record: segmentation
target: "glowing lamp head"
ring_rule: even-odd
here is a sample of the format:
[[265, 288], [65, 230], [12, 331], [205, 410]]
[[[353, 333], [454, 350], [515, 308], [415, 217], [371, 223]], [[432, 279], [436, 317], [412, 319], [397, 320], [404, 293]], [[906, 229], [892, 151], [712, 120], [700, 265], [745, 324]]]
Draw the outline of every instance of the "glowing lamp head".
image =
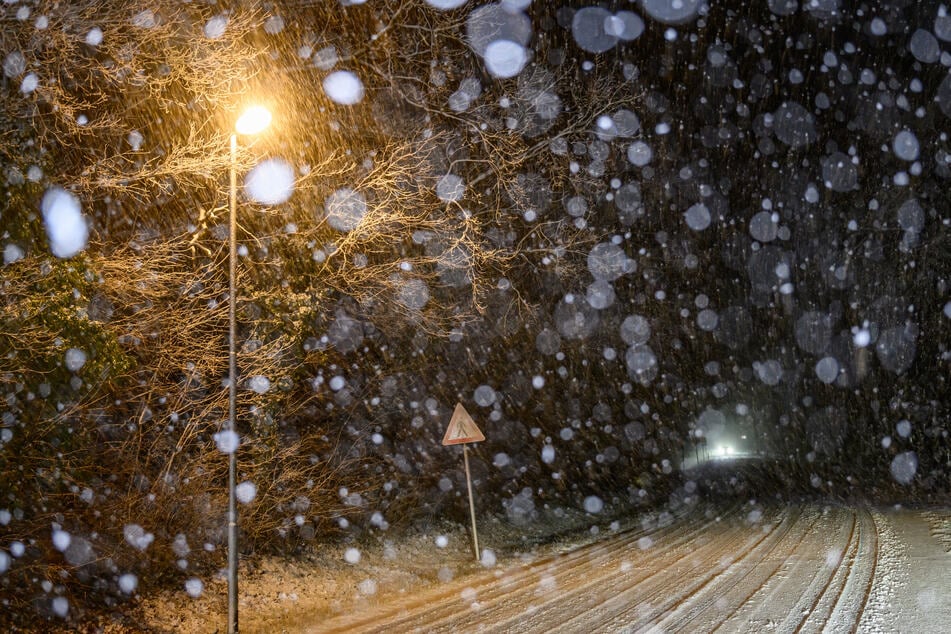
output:
[[267, 109], [261, 106], [254, 106], [247, 109], [236, 121], [235, 128], [238, 133], [244, 135], [251, 135], [259, 133], [269, 126], [272, 116]]

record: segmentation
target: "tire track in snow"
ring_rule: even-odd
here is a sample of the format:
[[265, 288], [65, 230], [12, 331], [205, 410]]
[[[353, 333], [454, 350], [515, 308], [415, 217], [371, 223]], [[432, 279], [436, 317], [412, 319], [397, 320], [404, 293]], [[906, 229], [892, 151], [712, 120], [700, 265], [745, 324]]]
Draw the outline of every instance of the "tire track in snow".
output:
[[[815, 517], [805, 529], [801, 526], [801, 516], [790, 519], [786, 516], [783, 529], [775, 532], [763, 547], [723, 570], [679, 605], [673, 606], [667, 615], [656, 623], [661, 630], [675, 632], [694, 632], [715, 630], [729, 615], [721, 616], [716, 613], [724, 607], [732, 606], [731, 614], [748, 600], [780, 566], [801, 543], [806, 533], [815, 523]], [[790, 552], [782, 553], [794, 539]], [[798, 532], [798, 540], [793, 536]], [[779, 552], [779, 557], [772, 559]]]
[[[729, 612], [722, 616], [716, 615], [718, 620], [714, 623], [709, 620], [704, 628], [697, 622], [689, 631], [696, 631], [707, 629], [711, 631], [720, 631], [728, 622], [740, 620], [736, 618], [741, 609], [750, 605], [754, 597], [762, 593], [775, 579], [779, 578], [779, 572], [787, 566], [801, 550], [809, 550], [807, 541], [821, 517], [815, 512], [811, 512], [798, 519], [803, 521], [796, 524], [798, 537], [792, 545], [778, 542], [769, 554], [763, 558], [762, 565], [747, 570], [730, 586], [720, 595], [709, 598], [706, 603], [706, 607], [725, 605], [730, 607]], [[676, 625], [677, 631], [688, 631], [684, 627], [688, 621], [682, 620]], [[776, 551], [778, 555], [773, 561], [769, 561], [769, 555]], [[695, 622], [704, 614], [696, 614], [690, 619]], [[748, 619], [746, 625], [752, 624], [753, 620]], [[801, 524], [808, 520], [807, 527]], [[738, 627], [734, 623], [733, 632]]]
[[[621, 540], [611, 539], [571, 552], [572, 559], [567, 567], [565, 558], [553, 558], [531, 566], [527, 574], [520, 577], [526, 582], [520, 585], [503, 578], [497, 591], [481, 597], [472, 611], [466, 604], [467, 615], [460, 619], [458, 606], [443, 611], [440, 617], [432, 610], [418, 618], [400, 624], [414, 631], [437, 632], [453, 632], [470, 620], [482, 631], [529, 631], [548, 632], [555, 612], [578, 596], [590, 593], [592, 587], [602, 583], [608, 572], [602, 572], [607, 565], [616, 561], [618, 552], [638, 553], [642, 551], [638, 542], [642, 537], [651, 537], [658, 546], [661, 556], [666, 556], [695, 541], [696, 537], [707, 531], [717, 521], [708, 519], [701, 524], [697, 520], [654, 531], [636, 531], [628, 538]], [[590, 574], [581, 575], [581, 582], [576, 574], [581, 567]], [[534, 623], [536, 615], [543, 615], [545, 623]], [[539, 573], [537, 579], [531, 578], [533, 573]]]
[[[857, 534], [858, 518], [856, 512], [850, 512], [851, 520], [848, 537], [846, 543], [846, 547], [841, 550], [835, 568], [832, 570], [822, 588], [816, 595], [810, 606], [802, 616], [794, 631], [798, 634], [802, 631], [810, 615], [818, 614], [818, 607], [820, 602], [830, 591], [834, 580], [842, 575], [843, 580], [848, 573], [846, 561], [853, 561], [858, 551], [859, 540]], [[844, 580], [837, 591], [833, 606], [837, 603], [845, 587]]]
[[840, 595], [847, 574], [848, 562], [854, 558], [858, 546], [857, 515], [854, 510], [838, 507], [828, 507], [817, 511], [816, 522], [777, 570], [750, 596], [721, 623], [718, 631], [733, 632], [742, 631], [802, 632], [808, 617], [820, 615], [818, 607], [822, 601], [828, 610], [817, 622], [825, 622]]
[[[504, 613], [526, 596], [533, 596], [539, 585], [536, 580], [543, 580], [552, 575], [569, 578], [583, 568], [598, 567], [614, 557], [613, 553], [638, 550], [637, 541], [644, 537], [650, 537], [657, 543], [664, 543], [666, 548], [675, 548], [692, 542], [698, 534], [702, 534], [715, 521], [699, 517], [678, 521], [658, 529], [630, 529], [601, 542], [523, 564], [507, 572], [481, 571], [475, 575], [440, 586], [398, 606], [373, 610], [356, 619], [344, 617], [333, 618], [323, 626], [310, 629], [311, 632], [436, 631], [442, 625], [450, 625], [449, 630], [458, 630], [459, 625], [469, 616], [483, 624], [496, 612]], [[551, 592], [557, 595], [557, 583]]]
[[690, 587], [687, 593], [678, 597], [664, 608], [662, 612], [628, 625], [625, 631], [640, 631], [688, 632], [710, 631], [719, 623], [710, 623], [711, 607], [714, 612], [721, 603], [728, 602], [727, 596], [740, 584], [763, 564], [776, 549], [782, 546], [801, 518], [801, 511], [797, 510], [784, 512], [768, 531], [763, 530], [763, 535], [727, 565], [714, 570], [703, 577], [701, 584]]
[[[850, 547], [842, 562], [802, 623], [797, 631], [856, 632], [873, 585], [879, 552], [879, 541], [876, 523], [868, 509], [853, 510], [857, 528], [854, 532], [854, 548]], [[834, 587], [834, 594], [828, 590]]]
[[[899, 590], [908, 585], [908, 560], [907, 543], [896, 534], [896, 526], [889, 516], [876, 511], [871, 514], [878, 530], [879, 542], [885, 545], [879, 550], [874, 582], [859, 621], [860, 632], [871, 634], [888, 634], [908, 628], [908, 622], [903, 619], [903, 610], [895, 608], [901, 608]], [[924, 632], [941, 630], [930, 628], [918, 630]], [[916, 605], [905, 598], [905, 605]]]
[[760, 527], [752, 535], [745, 518], [732, 518], [731, 526], [694, 550], [670, 563], [651, 559], [652, 570], [638, 579], [619, 588], [614, 584], [607, 598], [570, 618], [555, 620], [551, 632], [606, 631], [632, 631], [641, 624], [654, 621], [665, 613], [672, 601], [683, 600], [723, 568], [745, 557], [774, 533], [781, 522], [769, 523], [767, 531]]
[[[867, 550], [866, 557], [856, 557], [850, 564], [850, 580], [853, 576], [852, 573], [863, 574], [861, 569], [868, 565], [870, 569], [865, 580], [861, 601], [856, 609], [851, 610], [853, 618], [850, 631], [856, 633], [873, 588], [877, 568], [880, 549], [879, 545], [880, 541], [878, 531], [878, 527], [874, 517], [867, 509], [861, 509], [860, 514], [866, 525], [871, 527], [868, 531], [868, 540], [871, 545]], [[843, 612], [848, 613], [849, 608], [845, 607]], [[833, 611], [833, 619], [838, 612]], [[842, 604], [837, 602], [837, 608]]]
[[[395, 602], [385, 603], [357, 617], [336, 617], [309, 632], [492, 632], [545, 633], [661, 631], [668, 632], [701, 632], [718, 631], [848, 632], [865, 631], [876, 615], [864, 611], [874, 603], [881, 547], [879, 522], [867, 509], [802, 507], [767, 509], [757, 525], [736, 510], [715, 520], [694, 516], [656, 530], [632, 529], [595, 543], [531, 562], [479, 571]], [[644, 536], [655, 540], [651, 548], [642, 549]]]
[[[718, 536], [719, 540], [711, 539], [703, 541], [704, 534], [699, 540], [686, 541], [675, 545], [665, 545], [661, 551], [652, 548], [636, 553], [640, 565], [621, 566], [610, 578], [604, 575], [596, 577], [582, 585], [574, 583], [556, 597], [545, 603], [553, 607], [543, 613], [539, 611], [521, 621], [519, 629], [525, 631], [552, 632], [562, 631], [567, 632], [588, 631], [597, 626], [605, 613], [613, 614], [626, 610], [631, 603], [631, 593], [642, 594], [639, 589], [645, 585], [649, 587], [644, 592], [649, 600], [664, 592], [655, 588], [657, 576], [691, 558], [687, 565], [696, 568], [712, 565], [713, 555], [721, 555], [725, 547], [722, 541], [728, 537], [730, 546], [743, 540], [744, 527], [735, 525], [723, 529], [730, 532]], [[509, 631], [516, 626], [516, 619], [496, 624], [498, 631]], [[709, 548], [715, 549], [714, 553], [698, 559]], [[619, 553], [614, 552], [609, 556], [616, 561]], [[697, 533], [705, 533], [715, 522]]]

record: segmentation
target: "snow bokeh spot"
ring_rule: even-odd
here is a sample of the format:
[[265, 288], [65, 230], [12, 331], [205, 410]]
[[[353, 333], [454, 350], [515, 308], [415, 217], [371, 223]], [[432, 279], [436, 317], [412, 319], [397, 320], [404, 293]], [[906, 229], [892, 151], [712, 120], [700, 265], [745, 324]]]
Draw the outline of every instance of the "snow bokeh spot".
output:
[[339, 231], [348, 232], [357, 228], [367, 213], [367, 203], [364, 195], [355, 190], [344, 187], [335, 191], [326, 199], [325, 204], [328, 225]]
[[87, 45], [92, 46], [97, 46], [102, 43], [103, 39], [103, 33], [101, 29], [96, 26], [88, 31], [86, 35], [84, 40]]
[[496, 392], [490, 385], [479, 385], [474, 392], [473, 399], [477, 405], [484, 407], [490, 406], [496, 402]]
[[531, 20], [522, 11], [510, 11], [501, 4], [492, 3], [483, 5], [473, 10], [469, 15], [466, 22], [466, 34], [469, 45], [478, 56], [484, 57], [488, 48], [493, 42], [502, 41], [508, 41], [524, 47], [528, 44], [532, 34]]
[[519, 43], [506, 40], [494, 40], [486, 46], [484, 57], [487, 71], [495, 77], [504, 79], [514, 77], [520, 73], [529, 59], [527, 49]]
[[341, 70], [330, 73], [323, 81], [323, 89], [328, 98], [334, 102], [341, 105], [354, 105], [358, 103], [362, 100], [364, 93], [363, 83], [354, 72]]
[[71, 348], [65, 352], [65, 365], [68, 370], [72, 372], [77, 372], [84, 366], [87, 360], [87, 355], [83, 350], [75, 348]]
[[257, 494], [257, 487], [253, 482], [245, 481], [236, 485], [235, 494], [238, 501], [243, 504], [249, 504], [254, 501]]
[[666, 24], [680, 24], [692, 20], [696, 15], [701, 5], [701, 0], [641, 0], [641, 4], [644, 10], [650, 17], [659, 22]]
[[903, 485], [908, 485], [913, 481], [917, 471], [918, 465], [918, 460], [916, 452], [912, 451], [907, 451], [898, 454], [893, 458], [890, 467], [891, 474], [895, 481]]
[[696, 203], [687, 209], [684, 215], [685, 221], [689, 228], [695, 231], [702, 231], [706, 229], [710, 226], [712, 219], [710, 211], [706, 205], [702, 203]]
[[199, 598], [203, 592], [204, 586], [203, 582], [199, 578], [194, 577], [187, 579], [184, 585], [186, 593], [193, 598]]
[[215, 434], [214, 437], [218, 450], [223, 453], [228, 454], [232, 453], [237, 450], [240, 444], [240, 436], [234, 430], [224, 430]]
[[397, 296], [397, 301], [402, 305], [412, 310], [420, 310], [425, 307], [429, 300], [430, 296], [429, 288], [423, 280], [413, 278], [405, 281], [400, 287]]
[[228, 16], [224, 14], [220, 14], [209, 19], [204, 26], [203, 31], [206, 38], [211, 39], [219, 39], [224, 35], [228, 24]]
[[348, 564], [354, 565], [360, 562], [361, 558], [361, 552], [357, 548], [351, 547], [345, 550], [344, 555], [344, 559]]
[[146, 531], [143, 527], [138, 524], [131, 523], [124, 526], [123, 533], [125, 540], [129, 545], [141, 551], [146, 550], [154, 540], [154, 535]]
[[46, 191], [41, 202], [41, 209], [51, 250], [54, 255], [61, 258], [71, 258], [86, 248], [89, 235], [89, 229], [81, 210], [79, 199], [74, 195], [59, 187], [52, 187]]
[[118, 585], [121, 591], [125, 594], [130, 594], [134, 593], [138, 585], [138, 578], [135, 574], [129, 573], [124, 573], [118, 579]]
[[436, 186], [436, 194], [439, 199], [445, 202], [455, 202], [461, 200], [465, 195], [465, 184], [462, 178], [454, 174], [446, 174], [439, 179]]
[[583, 505], [586, 513], [596, 514], [601, 512], [604, 507], [604, 503], [602, 499], [595, 495], [585, 497]]
[[270, 380], [266, 377], [262, 375], [256, 375], [248, 378], [247, 385], [248, 389], [258, 394], [262, 394], [266, 393], [270, 390], [271, 384]]
[[465, 4], [468, 0], [425, 0], [427, 4], [437, 9], [447, 11], [460, 7]]
[[245, 178], [244, 187], [246, 193], [251, 200], [264, 205], [276, 205], [286, 202], [294, 192], [295, 184], [295, 174], [293, 166], [283, 159], [269, 159], [260, 163], [251, 170]]

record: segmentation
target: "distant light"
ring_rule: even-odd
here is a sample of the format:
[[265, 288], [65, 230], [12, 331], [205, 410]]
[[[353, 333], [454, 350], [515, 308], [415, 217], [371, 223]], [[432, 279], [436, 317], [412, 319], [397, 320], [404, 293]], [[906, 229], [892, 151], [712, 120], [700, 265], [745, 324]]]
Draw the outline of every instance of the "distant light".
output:
[[261, 106], [254, 106], [247, 109], [236, 121], [235, 128], [238, 133], [244, 135], [251, 135], [259, 133], [269, 126], [272, 118], [271, 113], [265, 108]]
[[733, 448], [729, 446], [722, 445], [717, 448], [713, 454], [717, 457], [724, 457], [729, 456], [733, 454]]

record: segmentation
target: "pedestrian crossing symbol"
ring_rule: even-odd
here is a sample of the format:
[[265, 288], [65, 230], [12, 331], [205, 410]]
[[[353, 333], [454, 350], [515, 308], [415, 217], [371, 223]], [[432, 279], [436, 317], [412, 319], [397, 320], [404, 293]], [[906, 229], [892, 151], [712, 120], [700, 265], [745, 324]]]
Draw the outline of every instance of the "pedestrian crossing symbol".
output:
[[472, 418], [462, 405], [461, 403], [457, 403], [449, 424], [442, 441], [442, 445], [453, 445], [484, 441], [485, 437]]

